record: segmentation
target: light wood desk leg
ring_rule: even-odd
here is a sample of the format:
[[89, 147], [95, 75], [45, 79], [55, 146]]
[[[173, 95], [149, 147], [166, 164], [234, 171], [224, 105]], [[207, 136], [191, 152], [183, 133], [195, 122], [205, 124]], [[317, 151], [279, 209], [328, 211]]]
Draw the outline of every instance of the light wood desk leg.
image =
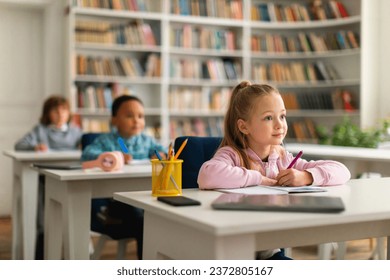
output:
[[63, 194], [58, 194], [56, 188], [60, 189], [61, 185], [57, 186], [56, 184], [58, 181], [51, 179], [53, 178], [46, 177], [45, 188], [45, 196], [44, 227], [44, 255], [45, 259], [58, 260], [62, 258], [62, 246], [63, 242], [62, 233], [63, 224], [62, 207], [63, 209], [62, 200]]
[[89, 182], [80, 182], [76, 184], [72, 183], [70, 187], [69, 184], [66, 188], [67, 192], [65, 201], [63, 207], [63, 214], [65, 218], [64, 225], [64, 255], [65, 259], [78, 260], [86, 260], [90, 259], [89, 251], [90, 233], [90, 218], [92, 190]]
[[12, 251], [13, 259], [20, 259], [31, 260], [35, 259], [36, 232], [37, 226], [37, 214], [38, 192], [38, 173], [34, 170], [30, 168], [30, 164], [26, 163], [14, 162], [14, 187], [13, 202], [14, 204], [12, 218], [13, 232]]
[[15, 160], [13, 170], [14, 170], [13, 185], [13, 191], [12, 214], [12, 220], [11, 218], [12, 226], [12, 260], [22, 259], [23, 250], [22, 249], [23, 244], [22, 233], [22, 220], [21, 197], [21, 177], [17, 169], [17, 163]]
[[255, 234], [248, 234], [229, 236], [215, 237], [202, 231], [154, 214], [145, 210], [144, 221], [144, 234], [143, 255], [144, 259], [221, 259], [225, 260], [232, 259], [254, 259], [256, 248]]

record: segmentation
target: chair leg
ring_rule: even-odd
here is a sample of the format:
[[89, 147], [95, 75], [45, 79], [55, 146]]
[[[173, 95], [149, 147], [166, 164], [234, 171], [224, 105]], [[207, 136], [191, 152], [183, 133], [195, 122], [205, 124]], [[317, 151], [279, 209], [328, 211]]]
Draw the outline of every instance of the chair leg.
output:
[[121, 239], [117, 241], [117, 260], [124, 260], [126, 255], [127, 244], [129, 240], [130, 239]]
[[89, 255], [92, 256], [94, 252], [94, 247], [93, 243], [92, 238], [90, 238], [89, 245]]
[[285, 251], [285, 256], [292, 258], [292, 248], [286, 248], [284, 249]]
[[345, 242], [338, 242], [337, 244], [336, 255], [336, 259], [339, 260], [344, 260], [345, 258], [347, 247], [347, 242], [343, 241]]
[[318, 245], [318, 259], [323, 260], [329, 260], [331, 259], [332, 251], [332, 243], [323, 243]]
[[106, 235], [102, 234], [99, 238], [96, 246], [94, 252], [91, 257], [92, 260], [96, 260], [100, 258], [101, 253], [107, 240], [111, 239]]
[[380, 238], [375, 238], [375, 246], [372, 252], [370, 259], [386, 260], [385, 251], [385, 237], [378, 237]]

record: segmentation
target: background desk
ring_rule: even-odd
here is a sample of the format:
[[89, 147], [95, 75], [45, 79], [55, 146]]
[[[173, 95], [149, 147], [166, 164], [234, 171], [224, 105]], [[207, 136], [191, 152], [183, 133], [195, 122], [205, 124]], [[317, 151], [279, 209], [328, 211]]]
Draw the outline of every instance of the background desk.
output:
[[22, 152], [10, 150], [11, 151], [3, 151], [4, 155], [13, 159], [13, 186], [12, 221], [12, 259], [35, 259], [35, 246], [37, 221], [38, 177], [38, 173], [31, 168], [31, 164], [39, 162], [58, 161], [75, 161], [80, 159], [81, 151], [67, 151], [45, 152]]
[[[254, 259], [254, 251], [285, 247], [284, 248], [338, 241], [373, 237], [390, 236], [390, 178], [373, 178], [369, 179], [352, 180], [343, 186], [330, 187], [328, 192], [314, 195], [328, 195], [341, 196], [346, 206], [346, 211], [336, 214], [247, 211], [235, 211], [213, 210], [209, 204], [222, 193], [216, 191], [184, 190], [183, 195], [202, 201], [202, 206], [180, 207], [173, 207], [158, 201], [147, 192], [125, 193], [115, 193], [114, 198], [122, 202], [145, 209], [144, 232], [144, 250], [143, 255], [145, 259], [159, 259], [163, 258], [182, 259]], [[388, 247], [389, 252], [390, 241]]]
[[119, 191], [131, 191], [150, 190], [146, 193], [151, 193], [151, 164], [145, 165], [126, 165], [121, 171], [109, 172], [105, 172], [98, 169], [88, 170], [51, 170], [45, 169], [39, 171], [46, 176], [45, 191], [45, 259], [62, 259], [62, 248], [64, 248], [64, 259], [89, 259], [90, 223], [91, 199], [95, 198], [112, 197], [114, 192]]
[[359, 173], [368, 172], [377, 172], [382, 174], [382, 176], [390, 176], [390, 149], [380, 149], [366, 148], [348, 147], [325, 145], [303, 144], [285, 144], [287, 151], [297, 154], [301, 150], [303, 150], [302, 158], [309, 160], [312, 159], [332, 159], [344, 163], [348, 168], [352, 174], [352, 178], [356, 178]]

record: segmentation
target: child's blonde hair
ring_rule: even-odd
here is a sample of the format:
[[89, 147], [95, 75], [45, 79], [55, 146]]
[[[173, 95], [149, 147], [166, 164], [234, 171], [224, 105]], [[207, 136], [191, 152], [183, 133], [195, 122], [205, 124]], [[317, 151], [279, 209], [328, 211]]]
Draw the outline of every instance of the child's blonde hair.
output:
[[230, 146], [239, 153], [242, 162], [242, 166], [250, 170], [250, 161], [245, 150], [248, 148], [247, 140], [244, 134], [239, 129], [237, 123], [239, 119], [246, 121], [248, 121], [252, 114], [256, 103], [255, 100], [259, 97], [272, 94], [280, 94], [276, 88], [266, 84], [253, 84], [249, 81], [241, 81], [233, 90], [224, 121], [224, 137], [221, 143], [221, 147], [226, 146]]

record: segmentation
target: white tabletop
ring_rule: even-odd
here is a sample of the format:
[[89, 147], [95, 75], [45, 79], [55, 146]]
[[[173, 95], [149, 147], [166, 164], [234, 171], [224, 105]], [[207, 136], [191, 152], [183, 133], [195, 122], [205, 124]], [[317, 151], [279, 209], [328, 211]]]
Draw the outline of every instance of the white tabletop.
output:
[[3, 152], [4, 155], [12, 158], [19, 161], [38, 161], [53, 160], [57, 161], [66, 160], [76, 160], [80, 159], [81, 155], [81, 150], [57, 151], [38, 152], [32, 151], [22, 151], [8, 150]]
[[[390, 179], [380, 178], [375, 185], [372, 181], [360, 180], [351, 180], [347, 185], [330, 187], [326, 193], [313, 193], [309, 195], [332, 196], [341, 196], [346, 206], [346, 211], [339, 214], [300, 213], [290, 212], [272, 212], [252, 211], [233, 211], [213, 210], [210, 205], [212, 201], [222, 194], [220, 192], [212, 191], [201, 191], [197, 189], [187, 189], [183, 190], [183, 195], [201, 201], [202, 205], [197, 207], [173, 207], [160, 202], [148, 192], [114, 193], [114, 198], [118, 200], [173, 219], [181, 219], [185, 223], [193, 225], [198, 228], [202, 228], [207, 231], [217, 235], [225, 235], [249, 232], [253, 230], [260, 231], [277, 230], [308, 226], [333, 224], [337, 223], [341, 224], [349, 222], [357, 217], [361, 220], [369, 221], [370, 219], [390, 218], [390, 203], [388, 203], [390, 195]], [[381, 193], [380, 198], [372, 194]], [[362, 213], [366, 213], [363, 217], [359, 217]]]
[[150, 177], [152, 171], [151, 164], [135, 165], [126, 165], [120, 170], [116, 171], [106, 172], [98, 168], [89, 169], [67, 170], [43, 169], [39, 170], [40, 173], [52, 178], [62, 181], [83, 180], [109, 179], [128, 178], [138, 178], [143, 176]]
[[[145, 209], [145, 227], [153, 230], [144, 233], [146, 237], [155, 238], [158, 233], [166, 235], [175, 235], [173, 228], [187, 232], [197, 232], [199, 238], [207, 237], [214, 241], [208, 245], [217, 246], [211, 249], [206, 248], [198, 249], [187, 243], [188, 250], [177, 251], [162, 243], [155, 243], [146, 246], [148, 252], [147, 257], [156, 258], [156, 252], [166, 251], [168, 256], [175, 258], [232, 258], [237, 257], [234, 252], [241, 249], [224, 240], [229, 240], [235, 236], [235, 242], [249, 240], [250, 246], [242, 248], [242, 257], [249, 257], [248, 250], [267, 249], [282, 247], [291, 247], [329, 242], [390, 235], [390, 178], [377, 178], [373, 179], [351, 180], [346, 185], [330, 187], [326, 193], [309, 194], [316, 195], [340, 196], [345, 204], [346, 210], [340, 213], [308, 213], [286, 212], [256, 211], [235, 211], [213, 210], [210, 205], [221, 193], [214, 191], [203, 191], [196, 189], [184, 190], [182, 194], [202, 202], [202, 206], [173, 207], [158, 201], [147, 192], [115, 193], [114, 198], [122, 202]], [[191, 249], [196, 251], [193, 256], [187, 251]], [[152, 229], [155, 223], [160, 223], [157, 228]], [[168, 228], [164, 228], [164, 224], [169, 224]], [[181, 236], [180, 231], [176, 236]], [[225, 250], [225, 246], [231, 249]], [[156, 235], [153, 231], [157, 231]]]

